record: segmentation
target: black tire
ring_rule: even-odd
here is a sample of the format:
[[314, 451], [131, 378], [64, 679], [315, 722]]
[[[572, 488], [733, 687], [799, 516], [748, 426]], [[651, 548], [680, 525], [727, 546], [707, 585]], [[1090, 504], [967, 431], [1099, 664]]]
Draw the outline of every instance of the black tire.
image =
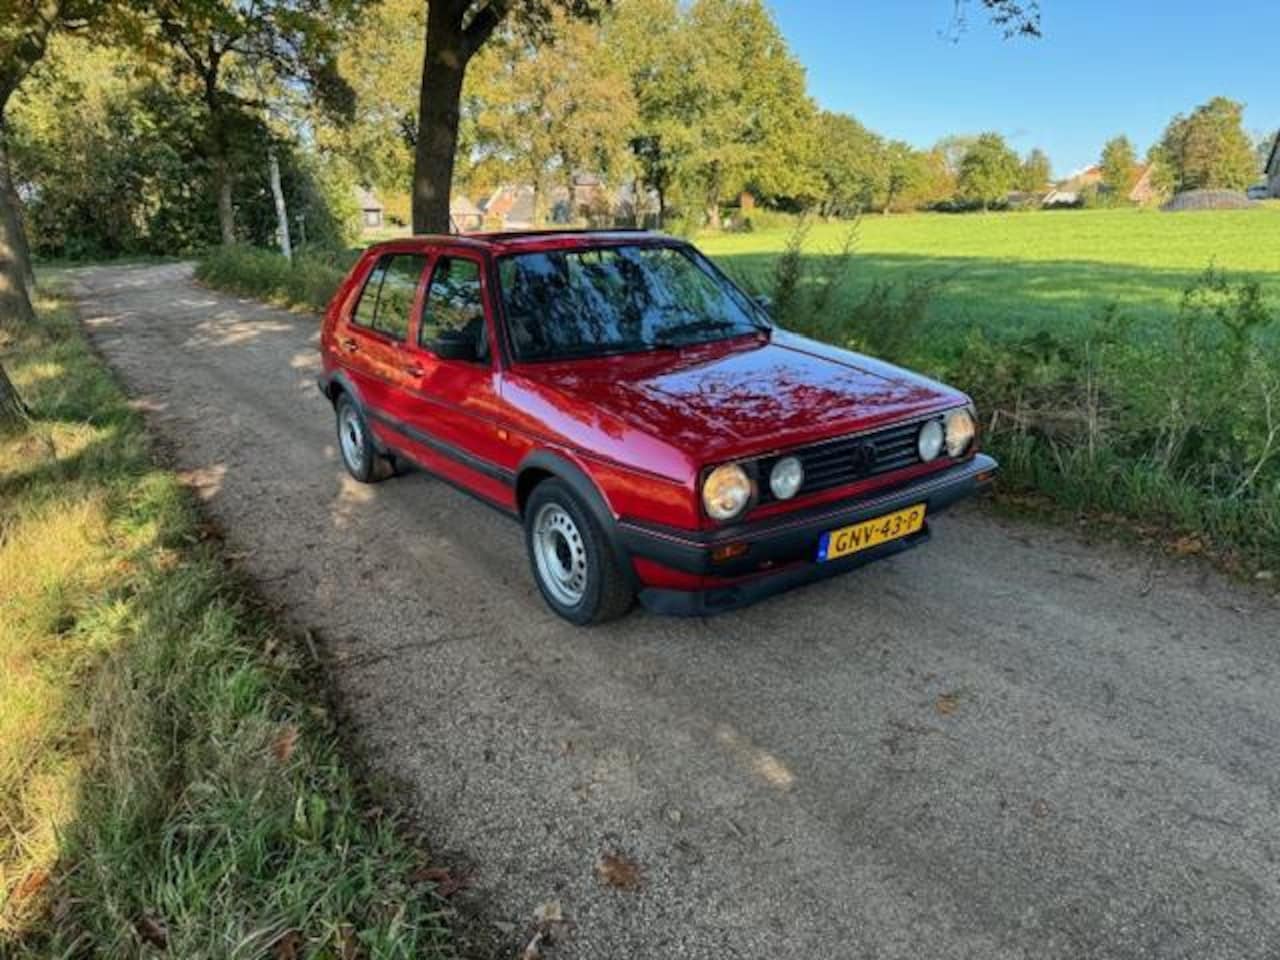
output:
[[379, 451], [362, 410], [348, 394], [342, 392], [335, 403], [335, 412], [339, 453], [345, 467], [352, 477], [363, 483], [372, 483], [386, 478], [394, 474], [394, 461]]
[[[593, 515], [564, 482], [553, 478], [542, 481], [530, 494], [524, 513], [525, 542], [534, 580], [547, 603], [558, 615], [577, 625], [597, 624], [618, 618], [628, 612], [634, 602], [634, 589]], [[575, 579], [571, 590], [569, 580], [557, 578], [557, 573], [574, 573], [581, 574], [580, 590]], [[540, 524], [544, 525], [545, 539], [540, 549]], [[558, 549], [553, 550], [547, 545], [554, 541]], [[546, 559], [540, 564], [539, 550]]]

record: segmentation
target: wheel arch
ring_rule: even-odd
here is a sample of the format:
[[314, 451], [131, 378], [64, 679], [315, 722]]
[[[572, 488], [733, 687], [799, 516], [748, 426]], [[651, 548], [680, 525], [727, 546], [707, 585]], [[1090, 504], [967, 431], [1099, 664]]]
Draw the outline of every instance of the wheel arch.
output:
[[630, 554], [623, 545], [617, 529], [617, 519], [610, 508], [606, 499], [595, 483], [582, 468], [564, 456], [544, 450], [531, 453], [522, 460], [516, 472], [516, 500], [518, 513], [523, 519], [528, 498], [539, 483], [547, 479], [556, 479], [564, 483], [590, 512], [625, 575], [634, 582], [635, 576]]

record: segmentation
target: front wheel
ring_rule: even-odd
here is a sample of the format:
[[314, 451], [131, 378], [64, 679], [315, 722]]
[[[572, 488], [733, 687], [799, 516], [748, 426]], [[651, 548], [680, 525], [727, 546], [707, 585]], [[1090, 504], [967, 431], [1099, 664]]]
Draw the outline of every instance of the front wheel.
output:
[[560, 480], [550, 479], [538, 485], [531, 494], [525, 510], [526, 544], [535, 580], [545, 600], [557, 614], [578, 625], [598, 623], [617, 618], [627, 612], [634, 600], [633, 590], [597, 523], [569, 488]]

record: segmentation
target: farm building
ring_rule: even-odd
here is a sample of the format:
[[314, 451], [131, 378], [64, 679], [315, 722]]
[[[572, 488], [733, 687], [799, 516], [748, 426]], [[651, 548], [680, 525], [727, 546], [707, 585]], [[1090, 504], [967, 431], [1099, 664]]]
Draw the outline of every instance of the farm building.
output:
[[450, 200], [450, 218], [452, 232], [459, 233], [482, 230], [484, 222], [484, 213], [464, 194], [454, 194]]
[[[1093, 165], [1062, 181], [1047, 194], [1042, 201], [1044, 206], [1072, 206], [1081, 202], [1085, 193], [1091, 190], [1104, 192], [1108, 189], [1102, 184], [1103, 174], [1100, 165]], [[1143, 163], [1136, 166], [1134, 184], [1126, 197], [1129, 202], [1140, 205], [1147, 205], [1159, 200], [1160, 196], [1153, 182], [1154, 163]]]
[[354, 190], [355, 197], [361, 213], [361, 224], [366, 229], [377, 229], [383, 226], [383, 219], [384, 208], [382, 203], [369, 189], [357, 186]]

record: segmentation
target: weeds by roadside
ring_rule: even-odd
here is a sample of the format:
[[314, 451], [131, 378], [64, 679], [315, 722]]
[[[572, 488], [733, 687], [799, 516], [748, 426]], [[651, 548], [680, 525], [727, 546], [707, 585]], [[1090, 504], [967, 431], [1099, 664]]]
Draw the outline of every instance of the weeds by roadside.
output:
[[1, 345], [9, 371], [34, 413], [29, 431], [0, 441], [0, 955], [19, 957], [75, 955], [137, 956], [152, 948], [176, 957], [427, 957], [448, 955], [448, 937], [422, 856], [361, 793], [339, 750], [333, 719], [307, 682], [308, 656], [255, 610], [208, 540], [188, 494], [173, 474], [155, 465], [139, 418], [85, 342], [68, 308], [44, 302], [38, 328]]
[[299, 306], [322, 312], [356, 257], [356, 253], [308, 248], [301, 249], [291, 262], [275, 251], [245, 246], [218, 247], [201, 258], [195, 272], [196, 279], [218, 288], [287, 306]]
[[851, 233], [839, 250], [816, 255], [807, 251], [808, 226], [802, 222], [777, 260], [763, 291], [757, 277], [739, 277], [748, 287], [773, 295], [777, 320], [787, 328], [931, 373], [970, 392], [984, 416], [987, 443], [1003, 460], [1005, 489], [1043, 494], [1060, 507], [1116, 515], [1126, 523], [1169, 530], [1189, 553], [1212, 547], [1232, 554], [1237, 566], [1274, 569], [1280, 562], [1280, 356], [1277, 317], [1257, 284], [1210, 267], [1186, 287], [1176, 313], [1163, 325], [1139, 324], [1117, 305], [1105, 305], [1082, 330], [1018, 332], [973, 328], [966, 337], [941, 336], [930, 310], [944, 280], [875, 283], [855, 298], [848, 293], [857, 264], [855, 235]]

